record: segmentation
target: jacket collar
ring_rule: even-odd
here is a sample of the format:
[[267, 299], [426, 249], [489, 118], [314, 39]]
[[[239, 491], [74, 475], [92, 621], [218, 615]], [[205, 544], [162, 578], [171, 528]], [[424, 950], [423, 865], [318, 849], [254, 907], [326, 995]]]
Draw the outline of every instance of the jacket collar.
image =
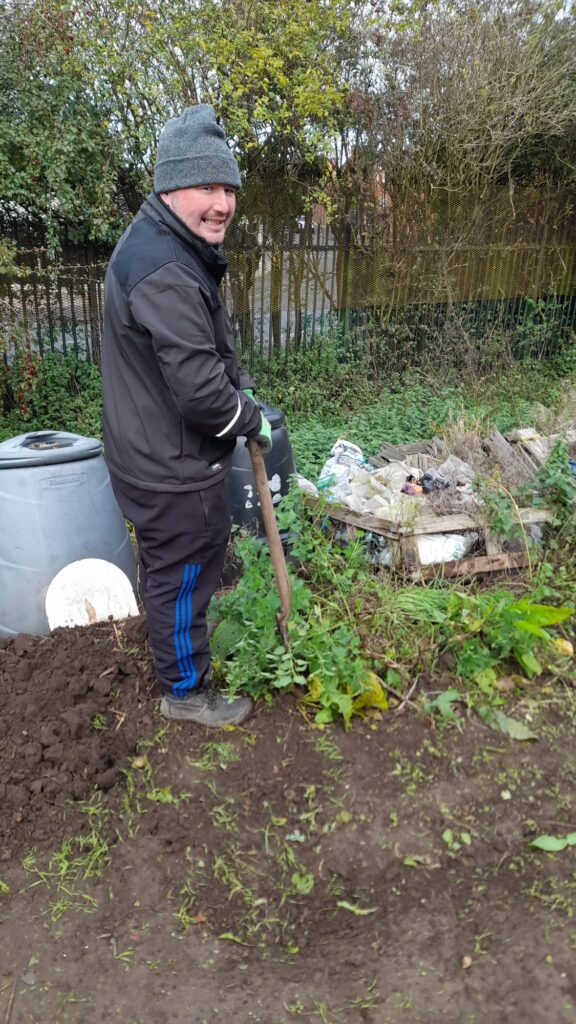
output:
[[188, 228], [184, 223], [161, 199], [156, 193], [152, 192], [144, 201], [141, 208], [142, 213], [152, 219], [155, 223], [160, 224], [176, 236], [201, 259], [218, 285], [221, 281], [227, 268], [227, 260], [217, 247], [211, 245]]

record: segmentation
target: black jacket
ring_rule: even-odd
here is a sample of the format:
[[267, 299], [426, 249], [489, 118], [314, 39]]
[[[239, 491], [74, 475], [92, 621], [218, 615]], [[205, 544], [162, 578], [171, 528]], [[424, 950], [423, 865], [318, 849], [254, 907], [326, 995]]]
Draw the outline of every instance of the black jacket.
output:
[[111, 471], [122, 479], [145, 489], [171, 491], [196, 490], [218, 482], [228, 470], [237, 435], [253, 436], [259, 432], [260, 410], [240, 389], [255, 386], [236, 363], [232, 331], [218, 289], [228, 263], [218, 250], [190, 231], [156, 194], [149, 195], [115, 248], [105, 278], [104, 334], [102, 347], [103, 433], [106, 460]]

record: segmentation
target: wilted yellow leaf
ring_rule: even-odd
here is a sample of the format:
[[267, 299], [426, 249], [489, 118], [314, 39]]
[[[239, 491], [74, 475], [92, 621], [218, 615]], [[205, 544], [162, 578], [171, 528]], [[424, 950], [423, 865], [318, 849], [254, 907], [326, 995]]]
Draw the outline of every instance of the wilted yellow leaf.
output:
[[313, 673], [308, 678], [308, 692], [312, 700], [318, 700], [323, 692], [324, 686], [318, 673]]
[[374, 672], [368, 671], [362, 681], [365, 689], [353, 702], [353, 713], [365, 708], [375, 708], [381, 711], [387, 710], [388, 706], [387, 698], [379, 678]]
[[564, 655], [571, 658], [574, 656], [574, 649], [572, 643], [568, 640], [564, 638], [554, 638], [554, 644], [558, 651]]

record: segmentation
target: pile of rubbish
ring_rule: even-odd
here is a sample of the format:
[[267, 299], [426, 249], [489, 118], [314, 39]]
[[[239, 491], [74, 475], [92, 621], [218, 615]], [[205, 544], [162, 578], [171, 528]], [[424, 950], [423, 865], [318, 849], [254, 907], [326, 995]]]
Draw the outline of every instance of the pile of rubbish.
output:
[[[491, 465], [497, 472], [498, 478], [508, 480], [510, 486], [526, 484], [546, 461], [556, 440], [560, 438], [569, 444], [567, 472], [576, 471], [576, 426], [556, 435], [542, 436], [531, 428], [517, 429], [504, 436], [496, 430], [475, 444], [463, 444], [461, 435], [456, 439], [463, 454], [468, 454], [473, 465], [449, 451], [446, 442], [438, 439], [396, 447], [384, 442], [377, 457], [368, 460], [359, 446], [343, 438], [338, 438], [326, 459], [316, 483], [298, 476], [299, 489], [318, 500], [322, 498], [364, 518], [335, 516], [346, 521], [334, 527], [345, 543], [350, 534], [346, 525], [361, 529], [369, 559], [376, 564], [393, 565], [398, 555], [398, 545], [393, 542], [402, 536], [411, 535], [422, 566], [458, 560], [484, 549], [486, 544], [481, 501], [472, 484]], [[542, 526], [534, 522], [522, 526], [524, 546], [527, 536], [537, 544], [542, 543]], [[446, 525], [459, 532], [442, 532], [438, 519], [447, 517]], [[502, 551], [514, 551], [514, 540], [504, 538]]]
[[383, 467], [375, 467], [367, 461], [360, 447], [340, 437], [332, 448], [316, 484], [302, 477], [298, 478], [299, 488], [315, 497], [322, 497], [345, 506], [358, 513], [371, 514], [398, 522], [408, 522], [426, 511], [422, 501], [427, 495], [447, 490], [465, 500], [468, 506], [477, 504], [471, 483], [475, 475], [473, 468], [455, 455], [450, 455], [437, 467], [423, 471], [408, 461], [394, 461]]
[[[473, 508], [478, 504], [472, 488], [472, 480], [475, 474], [473, 468], [455, 455], [449, 455], [438, 467], [422, 471], [409, 461], [394, 461], [383, 467], [375, 467], [367, 461], [361, 447], [340, 437], [332, 448], [316, 484], [300, 476], [297, 484], [302, 491], [316, 498], [321, 497], [357, 512], [408, 525], [427, 512], [426, 497], [442, 491], [449, 491], [462, 502], [462, 508]], [[423, 566], [462, 558], [470, 551], [478, 540], [478, 532], [471, 530], [461, 533], [448, 533], [418, 536], [416, 540], [420, 562]], [[367, 556], [372, 563], [384, 566], [393, 565], [392, 549], [386, 537], [367, 530], [364, 535]], [[343, 541], [348, 540], [345, 525], [336, 528]]]

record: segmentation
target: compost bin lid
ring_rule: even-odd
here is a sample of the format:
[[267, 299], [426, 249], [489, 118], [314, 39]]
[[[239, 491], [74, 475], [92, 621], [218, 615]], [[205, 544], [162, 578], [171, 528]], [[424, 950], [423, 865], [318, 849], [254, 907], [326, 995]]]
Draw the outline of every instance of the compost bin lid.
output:
[[138, 615], [138, 609], [132, 585], [124, 572], [116, 565], [104, 559], [88, 558], [70, 563], [60, 570], [50, 583], [46, 592], [45, 603], [46, 616], [51, 630], [61, 627], [74, 627], [111, 619], [120, 619]]
[[285, 417], [283, 411], [274, 407], [272, 407], [263, 402], [258, 400], [259, 408], [270, 423], [272, 430], [281, 427], [285, 421]]
[[20, 435], [0, 443], [0, 469], [11, 469], [77, 461], [99, 456], [102, 449], [101, 442], [97, 439], [66, 432], [43, 430]]

